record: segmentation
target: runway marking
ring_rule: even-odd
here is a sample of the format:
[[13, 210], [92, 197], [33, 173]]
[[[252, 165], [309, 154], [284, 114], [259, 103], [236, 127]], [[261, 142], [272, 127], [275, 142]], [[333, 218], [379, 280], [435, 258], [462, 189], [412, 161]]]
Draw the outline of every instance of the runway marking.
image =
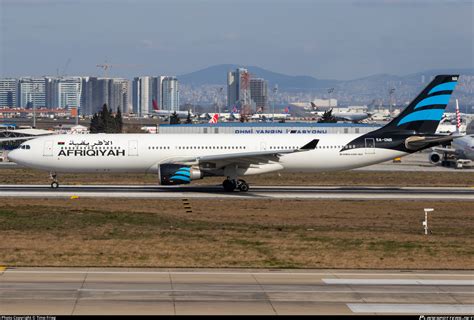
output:
[[395, 291], [379, 290], [365, 291], [349, 289], [350, 290], [271, 290], [249, 290], [241, 289], [243, 290], [220, 289], [120, 289], [106, 288], [102, 289], [98, 288], [91, 289], [83, 288], [59, 288], [23, 287], [17, 288], [13, 287], [9, 288], [0, 288], [0, 291], [9, 292], [15, 291], [16, 292], [26, 291], [30, 292], [39, 291], [55, 291], [62, 292], [66, 291], [95, 292], [117, 292], [134, 293], [155, 292], [159, 293], [188, 292], [193, 293], [197, 292], [202, 293], [302, 293], [306, 294], [315, 293], [347, 293], [370, 294], [432, 294], [437, 295], [444, 294], [448, 295], [455, 294], [459, 294], [474, 295], [474, 292], [470, 291], [435, 291], [431, 292], [423, 291], [404, 290]]
[[372, 304], [368, 304], [348, 303], [347, 306], [355, 313], [394, 313], [399, 314], [403, 313], [416, 314], [456, 314], [460, 313], [465, 314], [470, 314], [474, 313], [474, 305], [470, 304], [465, 305], [445, 304]]
[[74, 196], [87, 197], [93, 197], [147, 199], [155, 199], [164, 198], [168, 199], [181, 198], [230, 198], [243, 199], [252, 198], [283, 199], [349, 199], [368, 200], [397, 199], [416, 200], [425, 199], [474, 201], [474, 194], [470, 187], [378, 187], [364, 186], [352, 187], [330, 186], [255, 186], [247, 193], [225, 193], [217, 186], [170, 187], [166, 188], [153, 185], [75, 185], [63, 186], [62, 190], [51, 190], [49, 186], [35, 185], [0, 185], [1, 192], [3, 197], [43, 197], [62, 198]]
[[258, 272], [253, 271], [245, 272], [222, 272], [190, 271], [191, 272], [183, 271], [95, 271], [79, 270], [75, 271], [55, 270], [43, 270], [39, 271], [29, 270], [23, 270], [7, 269], [5, 273], [43, 274], [82, 274], [86, 273], [93, 274], [123, 274], [166, 275], [170, 274], [177, 275], [253, 275], [251, 274], [258, 275], [285, 276], [398, 276], [403, 277], [408, 275], [413, 276], [424, 276], [447, 277], [470, 277], [474, 278], [474, 274], [444, 273], [356, 273], [310, 272], [305, 273], [303, 272]]
[[403, 294], [407, 293], [412, 294], [437, 294], [435, 295], [444, 294], [463, 294], [474, 295], [474, 292], [470, 291], [453, 292], [435, 291], [437, 292], [415, 291], [411, 290], [405, 291], [394, 291], [380, 290], [368, 291], [346, 290], [264, 290], [246, 290], [212, 289], [175, 289], [173, 290], [161, 289], [90, 289], [78, 289], [79, 291], [98, 292], [199, 292], [206, 293], [204, 292], [221, 293], [290, 293], [306, 293], [304, 294], [313, 293], [354, 293], [356, 292], [360, 294]]
[[418, 285], [441, 286], [470, 286], [474, 285], [474, 280], [439, 280], [411, 279], [322, 279], [323, 282], [327, 284], [348, 285]]

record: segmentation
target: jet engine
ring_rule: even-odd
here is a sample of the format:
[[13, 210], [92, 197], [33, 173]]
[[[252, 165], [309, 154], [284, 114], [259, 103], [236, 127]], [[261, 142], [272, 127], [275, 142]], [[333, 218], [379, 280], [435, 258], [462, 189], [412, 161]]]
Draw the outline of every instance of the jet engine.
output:
[[429, 156], [429, 159], [432, 164], [438, 164], [442, 159], [442, 155], [436, 152], [432, 152]]
[[164, 164], [159, 166], [159, 171], [158, 173], [160, 185], [171, 185], [190, 184], [191, 180], [195, 180], [203, 178], [203, 174], [201, 170], [188, 166], [176, 164]]

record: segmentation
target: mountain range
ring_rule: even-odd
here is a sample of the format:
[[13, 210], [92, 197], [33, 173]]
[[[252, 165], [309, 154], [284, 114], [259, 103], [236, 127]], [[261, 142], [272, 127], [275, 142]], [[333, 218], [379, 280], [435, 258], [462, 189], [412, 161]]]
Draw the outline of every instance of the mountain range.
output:
[[[288, 75], [271, 71], [255, 66], [243, 66], [248, 69], [253, 77], [260, 77], [267, 80], [270, 88], [277, 84], [280, 90], [289, 91], [318, 91], [332, 87], [338, 87], [348, 89], [353, 86], [369, 88], [374, 88], [383, 85], [397, 84], [402, 85], [422, 84], [422, 75], [427, 83], [433, 75], [452, 73], [464, 75], [474, 75], [474, 68], [454, 69], [434, 69], [402, 76], [386, 74], [378, 74], [362, 78], [351, 80], [320, 79], [310, 76], [301, 75], [297, 76]], [[185, 74], [179, 76], [180, 83], [187, 85], [199, 86], [202, 85], [225, 85], [227, 81], [227, 73], [237, 68], [242, 66], [234, 64], [222, 64], [208, 67], [191, 73]]]
[[[309, 90], [318, 88], [322, 88], [339, 83], [341, 81], [324, 79], [319, 79], [309, 76], [292, 76], [267, 70], [256, 66], [244, 66], [251, 73], [252, 77], [265, 78], [271, 87], [276, 84], [281, 88], [292, 91], [293, 90]], [[194, 85], [196, 86], [210, 84], [225, 84], [227, 81], [227, 73], [243, 66], [240, 65], [228, 64], [222, 64], [220, 65], [211, 66], [201, 70], [179, 76], [179, 81], [184, 84]]]

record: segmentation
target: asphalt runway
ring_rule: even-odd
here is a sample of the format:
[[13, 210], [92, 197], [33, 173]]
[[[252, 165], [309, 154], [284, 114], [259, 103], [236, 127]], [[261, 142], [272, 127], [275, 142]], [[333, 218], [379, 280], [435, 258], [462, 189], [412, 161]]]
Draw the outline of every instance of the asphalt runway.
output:
[[54, 314], [58, 315], [103, 314], [264, 314], [272, 315], [299, 314], [474, 314], [474, 276], [472, 271], [407, 271], [301, 270], [277, 270], [157, 269], [69, 268], [21, 268], [0, 271], [0, 314]]
[[74, 196], [85, 197], [108, 197], [133, 198], [258, 198], [283, 199], [287, 198], [314, 199], [359, 199], [363, 200], [394, 199], [469, 200], [474, 200], [474, 187], [467, 188], [459, 187], [343, 187], [285, 186], [251, 186], [250, 191], [245, 193], [236, 191], [228, 193], [223, 191], [222, 187], [218, 185], [210, 186], [195, 185], [185, 186], [159, 186], [149, 185], [145, 186], [129, 185], [67, 185], [61, 186], [57, 189], [53, 189], [48, 185], [0, 185], [0, 197], [48, 197], [61, 198]]

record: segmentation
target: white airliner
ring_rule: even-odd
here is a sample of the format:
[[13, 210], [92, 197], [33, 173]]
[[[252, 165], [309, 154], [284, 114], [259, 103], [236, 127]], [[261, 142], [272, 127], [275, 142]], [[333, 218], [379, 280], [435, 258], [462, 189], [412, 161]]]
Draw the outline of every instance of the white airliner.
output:
[[270, 113], [256, 113], [249, 117], [253, 120], [259, 120], [263, 121], [270, 120], [268, 121], [275, 120], [286, 120], [290, 118], [292, 116], [288, 113], [274, 113], [276, 114]]
[[356, 123], [371, 117], [371, 113], [365, 112], [360, 112], [347, 108], [333, 108], [327, 109], [323, 111], [319, 108], [312, 102], [311, 103], [313, 109], [310, 113], [314, 115], [321, 117], [328, 113], [334, 117], [335, 117], [337, 121], [350, 121]]
[[173, 115], [175, 114], [179, 119], [186, 119], [189, 117], [194, 118], [195, 116], [191, 111], [191, 110], [187, 111], [171, 110], [161, 110], [156, 100], [153, 99], [152, 102], [153, 111], [151, 114], [157, 116], [161, 118], [168, 119]]
[[[365, 112], [350, 112], [342, 111], [331, 109], [331, 110], [326, 112], [330, 112], [332, 112], [330, 114], [335, 117], [337, 121], [350, 121], [356, 123], [369, 118], [372, 114]], [[327, 113], [322, 111], [312, 111], [311, 114], [318, 115], [316, 116], [322, 117]]]
[[114, 173], [121, 172], [157, 173], [159, 183], [166, 185], [186, 184], [193, 180], [209, 176], [221, 176], [226, 177], [222, 185], [226, 191], [248, 191], [249, 185], [239, 177], [278, 171], [299, 172], [311, 172], [345, 170], [371, 165], [399, 157], [452, 140], [454, 136], [436, 135], [435, 131], [447, 105], [458, 79], [458, 75], [443, 75], [436, 77], [400, 115], [385, 126], [375, 131], [365, 134], [290, 134], [286, 135], [256, 134], [247, 135], [221, 134], [212, 135], [170, 134], [115, 134], [61, 135], [43, 137], [25, 142], [17, 149], [9, 153], [9, 159], [23, 166], [49, 171], [53, 180], [51, 187], [58, 188], [56, 174], [64, 172]]

